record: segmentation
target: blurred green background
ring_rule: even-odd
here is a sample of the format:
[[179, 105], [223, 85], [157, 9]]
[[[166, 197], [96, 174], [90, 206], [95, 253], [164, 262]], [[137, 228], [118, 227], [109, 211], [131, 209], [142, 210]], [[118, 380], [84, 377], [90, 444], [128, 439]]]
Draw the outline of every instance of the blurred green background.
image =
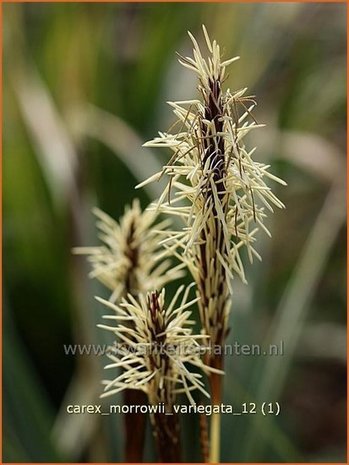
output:
[[[169, 155], [140, 148], [142, 143], [170, 125], [173, 119], [167, 100], [195, 98], [195, 77], [177, 63], [175, 52], [190, 54], [191, 46], [186, 31], [191, 30], [202, 43], [201, 24], [205, 23], [211, 36], [219, 41], [226, 57], [241, 55], [241, 59], [232, 65], [227, 85], [234, 89], [248, 86], [259, 102], [254, 116], [267, 127], [251, 133], [250, 144], [259, 146], [254, 158], [274, 164], [272, 171], [287, 180], [288, 188], [275, 187], [287, 210], [277, 211], [269, 223], [274, 239], [261, 236], [258, 248], [264, 262], [248, 267], [248, 287], [235, 280], [230, 342], [253, 343], [284, 342], [284, 357], [229, 357], [224, 393], [226, 403], [280, 401], [282, 413], [277, 417], [250, 416], [240, 417], [224, 416], [222, 432], [222, 462], [265, 461], [345, 461], [346, 395], [345, 180], [346, 120], [346, 4], [287, 3], [231, 4], [170, 3], [166, 4], [3, 4], [4, 76], [3, 186], [4, 332], [3, 431], [4, 461], [122, 461], [122, 431], [120, 418], [66, 415], [66, 404], [99, 403], [101, 369], [104, 361], [99, 357], [65, 356], [62, 344], [105, 342], [95, 324], [100, 321], [101, 309], [92, 296], [106, 292], [86, 277], [88, 270], [84, 258], [71, 256], [72, 246], [98, 244], [91, 209], [95, 204], [117, 219], [135, 195], [140, 196], [144, 206], [158, 194], [158, 186], [135, 193], [134, 184], [156, 171]], [[187, 416], [183, 421], [186, 461], [200, 461], [196, 443], [197, 419]], [[150, 435], [147, 440], [146, 460], [154, 460]]]

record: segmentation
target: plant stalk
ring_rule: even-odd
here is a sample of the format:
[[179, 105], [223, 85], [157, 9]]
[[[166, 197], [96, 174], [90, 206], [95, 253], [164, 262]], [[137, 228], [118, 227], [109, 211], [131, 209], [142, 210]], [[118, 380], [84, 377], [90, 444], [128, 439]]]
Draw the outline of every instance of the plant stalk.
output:
[[[211, 419], [210, 432], [210, 452], [209, 459], [210, 463], [219, 463], [220, 459], [220, 442], [221, 420], [221, 414], [213, 412]], [[212, 405], [220, 405], [222, 397], [222, 375], [215, 373], [211, 373], [209, 380], [210, 381]], [[222, 370], [223, 368], [223, 356], [220, 354], [212, 357], [210, 365], [215, 368]]]
[[[124, 415], [125, 439], [125, 460], [127, 463], [142, 462], [143, 458], [143, 454], [145, 437], [145, 430], [146, 416], [139, 412], [135, 413], [128, 413]], [[147, 396], [143, 391], [131, 389], [126, 389], [124, 392], [124, 404], [129, 406], [132, 405], [148, 405]]]
[[200, 437], [200, 444], [202, 460], [205, 464], [209, 462], [209, 437], [208, 426], [207, 417], [204, 413], [199, 414]]
[[177, 463], [181, 462], [180, 428], [178, 415], [174, 413], [172, 415], [168, 415], [161, 413], [157, 413], [152, 416], [154, 426], [153, 430], [157, 446], [158, 460], [161, 463]]

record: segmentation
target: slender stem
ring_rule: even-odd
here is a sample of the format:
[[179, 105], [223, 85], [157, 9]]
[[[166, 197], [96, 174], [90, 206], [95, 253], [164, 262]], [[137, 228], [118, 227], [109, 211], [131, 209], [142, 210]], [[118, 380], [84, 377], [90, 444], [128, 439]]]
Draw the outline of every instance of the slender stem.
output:
[[[210, 463], [219, 463], [220, 459], [220, 439], [221, 421], [221, 417], [220, 413], [215, 413], [215, 411], [212, 415], [211, 420], [210, 437], [211, 441], [210, 446], [210, 454], [209, 459]], [[211, 373], [210, 378], [212, 405], [221, 405], [222, 391], [222, 375], [215, 373]], [[210, 365], [215, 368], [219, 369], [223, 368], [223, 355], [215, 355], [211, 360]]]
[[180, 432], [179, 418], [177, 414], [169, 415], [158, 413], [151, 416], [151, 418], [153, 425], [153, 432], [156, 441], [158, 456], [158, 461], [161, 463], [177, 463], [181, 462], [181, 455]]
[[209, 461], [211, 463], [219, 463], [220, 457], [220, 413], [213, 413], [211, 419], [211, 443]]
[[209, 462], [209, 455], [210, 451], [209, 444], [209, 437], [208, 426], [207, 417], [204, 413], [199, 414], [200, 437], [200, 443], [202, 460], [205, 464]]
[[[135, 413], [130, 413], [124, 414], [125, 440], [125, 459], [126, 463], [139, 462], [143, 461], [143, 455], [145, 436], [146, 416], [139, 412]], [[124, 392], [124, 404], [129, 406], [134, 405], [147, 405], [147, 397], [144, 392], [139, 390], [127, 389]]]

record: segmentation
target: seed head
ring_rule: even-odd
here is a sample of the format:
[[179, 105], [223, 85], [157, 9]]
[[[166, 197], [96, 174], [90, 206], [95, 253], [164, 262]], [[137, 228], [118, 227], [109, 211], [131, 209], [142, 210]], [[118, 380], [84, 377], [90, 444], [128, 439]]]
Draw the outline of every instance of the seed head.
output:
[[156, 224], [157, 213], [153, 211], [142, 211], [138, 199], [135, 199], [131, 207], [126, 207], [125, 212], [118, 223], [108, 215], [97, 208], [93, 210], [98, 219], [97, 226], [102, 245], [94, 247], [80, 247], [74, 249], [75, 253], [87, 255], [88, 261], [91, 265], [92, 269], [89, 276], [97, 279], [112, 291], [111, 301], [116, 301], [129, 293], [136, 295], [140, 292], [145, 292], [151, 289], [160, 288], [170, 281], [182, 276], [180, 269], [182, 265], [173, 268], [171, 260], [158, 261], [157, 257], [162, 250], [157, 232], [162, 232], [168, 225], [169, 221], [163, 221]]
[[[115, 321], [117, 326], [99, 325], [99, 327], [112, 332], [119, 343], [108, 355], [112, 363], [104, 367], [108, 369], [123, 368], [122, 373], [115, 378], [104, 382], [105, 386], [102, 397], [108, 396], [128, 388], [140, 389], [147, 393], [150, 404], [164, 402], [167, 407], [173, 405], [177, 393], [185, 393], [189, 400], [194, 403], [190, 391], [197, 389], [207, 396], [201, 372], [191, 372], [189, 365], [207, 370], [200, 357], [200, 347], [198, 340], [206, 340], [205, 336], [199, 335], [193, 335], [191, 326], [194, 322], [190, 318], [191, 312], [187, 309], [199, 299], [187, 301], [191, 285], [185, 289], [181, 286], [168, 306], [165, 305], [165, 290], [149, 292], [146, 296], [140, 294], [136, 300], [131, 294], [119, 305], [115, 305], [109, 301], [97, 298], [102, 303], [111, 309], [114, 313], [103, 317]], [[183, 292], [183, 297], [177, 307], [177, 302]], [[130, 320], [133, 324], [129, 325]]]
[[179, 128], [177, 133], [159, 133], [159, 137], [147, 142], [144, 146], [169, 148], [173, 153], [163, 170], [142, 183], [139, 187], [164, 175], [169, 176], [169, 182], [163, 193], [153, 207], [167, 214], [181, 217], [185, 224], [181, 231], [163, 231], [163, 243], [169, 253], [176, 255], [187, 265], [198, 287], [200, 314], [204, 329], [212, 338], [212, 343], [222, 343], [227, 333], [227, 322], [230, 305], [229, 298], [232, 293], [231, 280], [236, 275], [246, 282], [241, 250], [245, 248], [252, 263], [254, 257], [261, 258], [255, 248], [256, 234], [259, 228], [270, 234], [264, 223], [268, 211], [273, 212], [273, 206], [284, 208], [283, 204], [272, 192], [266, 181], [270, 179], [282, 184], [286, 183], [269, 172], [269, 166], [252, 159], [255, 149], [249, 150], [245, 147], [244, 138], [253, 129], [263, 127], [256, 122], [251, 113], [256, 104], [253, 96], [245, 96], [247, 88], [233, 92], [229, 89], [223, 91], [223, 84], [226, 74], [226, 67], [238, 59], [238, 57], [222, 61], [219, 44], [209, 39], [206, 29], [203, 27], [209, 57], [205, 59], [195, 38], [189, 32], [193, 45], [193, 57], [180, 57], [179, 63], [197, 74], [199, 99], [169, 103], [177, 119], [173, 126]]

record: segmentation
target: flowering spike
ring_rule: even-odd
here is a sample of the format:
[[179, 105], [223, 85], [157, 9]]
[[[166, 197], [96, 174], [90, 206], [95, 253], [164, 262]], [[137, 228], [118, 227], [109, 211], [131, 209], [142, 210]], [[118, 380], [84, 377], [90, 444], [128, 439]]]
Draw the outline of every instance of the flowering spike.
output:
[[284, 208], [283, 204], [272, 192], [265, 180], [270, 179], [284, 185], [282, 180], [268, 172], [269, 167], [252, 159], [253, 150], [248, 152], [243, 142], [244, 137], [253, 129], [261, 127], [250, 113], [256, 105], [254, 97], [246, 95], [247, 88], [232, 92], [222, 88], [226, 67], [238, 59], [238, 57], [222, 61], [219, 46], [216, 41], [211, 41], [203, 25], [204, 35], [209, 54], [205, 59], [196, 40], [189, 32], [193, 45], [193, 58], [179, 56], [180, 63], [198, 74], [198, 89], [201, 99], [195, 99], [184, 102], [169, 102], [181, 131], [176, 134], [160, 132], [158, 137], [145, 144], [152, 147], [163, 146], [170, 148], [174, 154], [162, 170], [172, 180], [156, 205], [158, 211], [182, 217], [185, 225], [181, 233], [174, 231], [167, 231], [162, 242], [165, 248], [179, 258], [188, 266], [198, 287], [200, 315], [205, 333], [210, 336], [212, 344], [223, 344], [228, 330], [227, 325], [232, 288], [229, 282], [235, 274], [246, 282], [241, 252], [245, 247], [250, 261], [255, 257], [260, 258], [255, 248], [256, 234], [259, 228], [270, 234], [264, 223], [266, 209], [273, 212], [273, 206]]
[[[145, 392], [151, 405], [164, 405], [169, 415], [164, 412], [155, 411], [151, 416], [152, 425], [158, 448], [159, 459], [163, 462], [180, 462], [179, 431], [179, 422], [178, 415], [172, 410], [177, 394], [183, 392], [192, 404], [194, 401], [191, 391], [196, 389], [201, 391], [204, 395], [209, 396], [204, 387], [201, 374], [197, 372], [191, 372], [187, 365], [201, 368], [204, 372], [209, 369], [201, 361], [198, 339], [205, 340], [205, 336], [192, 334], [190, 312], [186, 309], [199, 299], [187, 302], [190, 286], [185, 290], [180, 304], [174, 309], [180, 295], [184, 289], [182, 285], [167, 308], [165, 304], [165, 289], [161, 292], [153, 291], [145, 295], [139, 294], [137, 301], [131, 294], [118, 306], [99, 298], [98, 300], [114, 310], [115, 326], [99, 325], [99, 327], [113, 332], [120, 343], [107, 354], [112, 363], [106, 365], [107, 369], [123, 368], [122, 373], [112, 380], [104, 381], [105, 388], [102, 397], [108, 396], [124, 390], [132, 389], [141, 390]], [[134, 324], [128, 325], [130, 318]]]
[[[173, 267], [170, 259], [162, 262], [156, 261], [156, 257], [162, 249], [157, 235], [165, 230], [169, 223], [167, 220], [154, 225], [157, 218], [156, 212], [148, 211], [142, 212], [139, 201], [135, 199], [131, 207], [126, 208], [125, 213], [118, 223], [107, 214], [96, 208], [93, 210], [98, 219], [97, 224], [102, 245], [94, 247], [83, 247], [75, 248], [73, 252], [88, 255], [88, 260], [92, 267], [90, 277], [97, 279], [113, 292], [111, 300], [115, 302], [128, 293], [135, 294], [164, 286], [167, 283], [182, 276], [181, 266]], [[157, 234], [153, 232], [156, 228]]]
[[[163, 173], [169, 176], [169, 183], [156, 205], [156, 209], [165, 213], [182, 217], [184, 224], [181, 234], [176, 231], [168, 231], [162, 242], [167, 251], [183, 261], [191, 272], [197, 286], [200, 316], [204, 333], [209, 336], [211, 345], [222, 347], [229, 331], [228, 324], [232, 291], [231, 280], [236, 274], [246, 283], [244, 268], [240, 253], [245, 247], [250, 261], [255, 257], [260, 258], [254, 247], [256, 231], [260, 228], [270, 235], [264, 224], [265, 210], [273, 211], [273, 205], [279, 208], [285, 207], [265, 182], [266, 177], [282, 184], [281, 180], [268, 172], [269, 167], [252, 159], [252, 152], [246, 149], [243, 139], [253, 129], [262, 127], [250, 113], [256, 105], [254, 97], [246, 95], [247, 88], [234, 92], [222, 90], [227, 66], [231, 65], [238, 57], [222, 61], [219, 46], [215, 40], [211, 41], [204, 26], [204, 33], [209, 56], [205, 59], [195, 38], [189, 33], [193, 46], [193, 57], [180, 57], [178, 62], [198, 75], [198, 89], [201, 99], [189, 102], [174, 102], [170, 103], [177, 120], [172, 127], [180, 127], [178, 134], [163, 133], [145, 145], [156, 147], [168, 147], [174, 153], [163, 169]], [[218, 415], [211, 420], [211, 441], [210, 462], [219, 462], [219, 438], [220, 420]], [[210, 376], [211, 395], [213, 404], [219, 404], [222, 396], [221, 379], [214, 371]], [[206, 359], [211, 368], [223, 368], [224, 360], [221, 355], [208, 355]], [[174, 200], [170, 199], [171, 187]]]
[[[187, 308], [197, 302], [198, 298], [187, 302], [190, 287], [181, 286], [169, 305], [165, 307], [165, 290], [148, 292], [145, 297], [142, 293], [135, 299], [131, 294], [118, 305], [97, 297], [98, 301], [115, 312], [111, 315], [106, 315], [106, 319], [115, 320], [117, 326], [99, 325], [100, 328], [110, 331], [115, 334], [117, 341], [121, 341], [116, 350], [112, 349], [107, 355], [112, 362], [105, 368], [114, 368], [122, 366], [127, 370], [113, 380], [104, 382], [105, 386], [103, 397], [108, 396], [125, 389], [140, 389], [147, 393], [150, 403], [155, 404], [163, 402], [168, 406], [173, 406], [177, 391], [182, 389], [191, 401], [191, 389], [198, 389], [206, 395], [202, 380], [202, 375], [198, 373], [192, 373], [186, 368], [185, 364], [198, 366], [205, 370], [209, 369], [201, 361], [198, 339], [206, 340], [205, 336], [193, 335], [191, 326], [190, 313]], [[179, 305], [174, 309], [179, 298], [184, 291], [183, 297]], [[129, 326], [129, 320], [134, 323]]]

